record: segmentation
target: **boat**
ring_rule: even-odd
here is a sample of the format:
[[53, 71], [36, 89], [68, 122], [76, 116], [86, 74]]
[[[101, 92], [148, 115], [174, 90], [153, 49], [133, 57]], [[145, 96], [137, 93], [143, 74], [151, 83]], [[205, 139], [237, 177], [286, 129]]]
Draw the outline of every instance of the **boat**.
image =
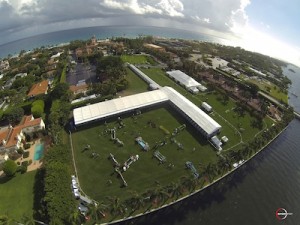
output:
[[298, 97], [295, 93], [295, 92], [290, 93], [296, 97]]

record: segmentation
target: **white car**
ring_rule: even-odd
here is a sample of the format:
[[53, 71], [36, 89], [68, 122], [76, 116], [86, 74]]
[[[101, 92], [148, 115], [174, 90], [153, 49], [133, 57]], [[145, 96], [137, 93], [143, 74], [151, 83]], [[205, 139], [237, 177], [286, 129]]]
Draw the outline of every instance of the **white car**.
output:
[[77, 189], [73, 189], [74, 195], [77, 200], [80, 196], [79, 191], [78, 189]]
[[78, 208], [83, 215], [85, 215], [88, 210], [88, 208], [84, 205], [80, 203], [78, 207]]

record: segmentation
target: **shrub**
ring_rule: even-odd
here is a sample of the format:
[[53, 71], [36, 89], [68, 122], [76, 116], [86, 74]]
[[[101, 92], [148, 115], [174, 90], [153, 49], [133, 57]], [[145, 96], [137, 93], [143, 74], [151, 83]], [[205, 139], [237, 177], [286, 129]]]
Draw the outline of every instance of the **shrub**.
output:
[[20, 166], [22, 164], [19, 162], [17, 162], [17, 165]]
[[[32, 146], [31, 145], [30, 143], [26, 143], [25, 145], [24, 143], [24, 148], [27, 149], [28, 149]], [[24, 153], [23, 152], [23, 154], [24, 154]]]
[[19, 171], [19, 172], [23, 174], [27, 172], [27, 166], [23, 165], [22, 165], [18, 168], [20, 168]]
[[28, 161], [23, 161], [21, 164], [21, 166], [28, 166], [29, 161], [28, 163]]
[[11, 160], [16, 160], [22, 156], [23, 155], [21, 155], [16, 152], [14, 152], [10, 154], [9, 157]]
[[20, 153], [22, 155], [24, 152], [25, 151], [21, 148], [20, 147], [17, 151], [19, 155]]
[[31, 112], [32, 114], [35, 118], [40, 117], [41, 117], [44, 112], [44, 108], [45, 104], [43, 100], [37, 100], [32, 103]]
[[10, 176], [14, 176], [15, 172], [16, 174], [17, 168], [17, 164], [12, 160], [8, 160], [4, 163], [3, 167], [3, 171], [6, 175], [7, 176], [12, 177]]
[[28, 166], [32, 164], [32, 160], [30, 159], [28, 162]]
[[30, 142], [32, 140], [32, 136], [29, 134], [25, 134], [25, 138], [26, 142]]
[[27, 150], [25, 153], [24, 151], [23, 158], [28, 158], [29, 156], [29, 152]]

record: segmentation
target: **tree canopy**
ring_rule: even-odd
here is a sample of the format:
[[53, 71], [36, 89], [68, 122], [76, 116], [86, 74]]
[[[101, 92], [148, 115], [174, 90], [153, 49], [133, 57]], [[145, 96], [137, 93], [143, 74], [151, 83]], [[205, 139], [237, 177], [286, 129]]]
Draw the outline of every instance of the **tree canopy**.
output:
[[10, 177], [14, 176], [15, 172], [16, 174], [17, 168], [17, 164], [12, 160], [6, 160], [8, 161], [4, 162], [3, 168], [3, 172], [4, 172], [6, 176]]

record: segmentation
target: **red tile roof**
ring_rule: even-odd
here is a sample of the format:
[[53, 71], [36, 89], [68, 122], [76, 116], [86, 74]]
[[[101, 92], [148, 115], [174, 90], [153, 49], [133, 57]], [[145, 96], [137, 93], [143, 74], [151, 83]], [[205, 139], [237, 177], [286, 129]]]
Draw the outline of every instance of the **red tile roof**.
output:
[[0, 141], [5, 140], [6, 140], [7, 144], [4, 146], [8, 148], [13, 146], [17, 144], [17, 136], [21, 133], [22, 129], [29, 127], [36, 126], [40, 124], [42, 119], [40, 118], [34, 119], [32, 115], [28, 116], [24, 116], [20, 124], [13, 128], [11, 128], [7, 129], [2, 132], [0, 130]]
[[87, 84], [82, 84], [84, 85], [74, 86], [76, 85], [71, 85], [69, 88], [72, 92], [76, 94], [77, 92], [81, 92], [87, 90], [88, 86]]
[[41, 94], [46, 94], [46, 93], [48, 89], [48, 82], [49, 81], [45, 80], [41, 82], [33, 85], [30, 90], [28, 94], [28, 96], [35, 96]]

